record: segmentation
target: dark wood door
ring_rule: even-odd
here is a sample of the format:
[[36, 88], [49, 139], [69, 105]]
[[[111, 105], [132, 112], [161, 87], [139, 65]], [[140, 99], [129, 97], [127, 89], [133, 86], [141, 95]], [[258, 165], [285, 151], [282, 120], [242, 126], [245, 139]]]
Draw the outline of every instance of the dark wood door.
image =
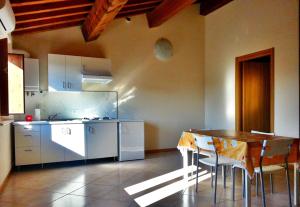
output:
[[270, 116], [271, 112], [270, 107], [270, 62], [268, 58], [248, 61], [242, 62], [242, 130], [250, 132], [252, 130], [256, 130], [266, 132], [270, 132], [271, 128], [270, 123]]
[[9, 111], [8, 94], [8, 50], [7, 39], [0, 39], [0, 110], [0, 116], [5, 116], [9, 115]]

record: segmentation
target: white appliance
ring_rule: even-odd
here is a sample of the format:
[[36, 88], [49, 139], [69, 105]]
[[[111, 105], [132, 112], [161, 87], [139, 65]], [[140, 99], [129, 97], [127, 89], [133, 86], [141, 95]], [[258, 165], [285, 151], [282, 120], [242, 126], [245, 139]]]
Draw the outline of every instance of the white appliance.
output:
[[10, 3], [9, 0], [0, 0], [0, 38], [5, 38], [9, 35], [8, 34], [12, 32], [15, 28], [16, 23], [14, 14]]
[[142, 121], [120, 121], [119, 124], [119, 161], [135, 160], [139, 159], [143, 159], [145, 158], [144, 147], [144, 122]]

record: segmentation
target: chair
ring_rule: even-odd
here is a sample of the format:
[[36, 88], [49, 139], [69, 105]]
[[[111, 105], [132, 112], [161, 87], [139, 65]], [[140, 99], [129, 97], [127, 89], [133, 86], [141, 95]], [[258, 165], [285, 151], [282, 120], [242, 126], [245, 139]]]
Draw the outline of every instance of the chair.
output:
[[[264, 172], [269, 174], [270, 176], [270, 188], [272, 194], [273, 192], [273, 175], [272, 173], [285, 168], [279, 165], [271, 165], [269, 166], [263, 166], [263, 170]], [[258, 190], [259, 190], [258, 186], [259, 176], [258, 178], [259, 171], [255, 171], [256, 188], [256, 196], [258, 196]], [[274, 133], [270, 133], [262, 132], [254, 130], [251, 130], [251, 133], [256, 134], [269, 135], [273, 136], [275, 135]]]
[[[271, 193], [273, 193], [273, 179], [272, 172], [274, 172], [278, 170], [285, 169], [281, 166], [277, 165], [273, 165], [271, 166], [263, 166], [263, 171], [269, 173], [270, 175], [270, 179]], [[242, 168], [239, 166], [234, 165], [232, 168], [232, 200], [235, 200], [235, 168]], [[251, 130], [251, 133], [256, 134], [268, 135], [272, 136], [276, 135], [274, 133], [270, 133], [262, 132], [254, 130]], [[245, 188], [244, 173], [245, 173], [243, 168], [242, 171], [242, 186], [243, 198], [245, 194]], [[255, 171], [256, 185], [256, 196], [258, 196], [258, 175], [259, 173]]]
[[288, 190], [289, 196], [289, 206], [292, 207], [291, 195], [290, 188], [290, 184], [288, 168], [288, 157], [293, 140], [271, 140], [273, 141], [268, 140], [264, 140], [259, 163], [259, 167], [255, 168], [255, 172], [260, 174], [262, 197], [263, 207], [266, 207], [265, 196], [264, 183], [264, 179], [263, 175], [267, 166], [262, 166], [262, 164], [264, 157], [270, 157], [278, 155], [284, 156], [285, 158], [285, 167], [287, 183]]
[[[196, 184], [196, 192], [198, 192], [198, 181], [199, 167], [199, 163], [201, 163], [205, 165], [210, 166], [213, 171], [213, 168], [215, 173], [214, 180], [214, 204], [216, 203], [217, 183], [218, 171], [218, 167], [220, 166], [224, 167], [223, 172], [225, 174], [226, 172], [226, 166], [230, 166], [233, 164], [231, 160], [226, 158], [222, 156], [219, 156], [216, 150], [214, 145], [213, 138], [208, 136], [203, 136], [195, 134], [194, 135], [197, 148], [197, 157]], [[212, 152], [212, 155], [208, 157], [204, 158], [200, 158], [199, 159], [200, 149], [206, 151]], [[212, 187], [213, 185], [213, 176], [212, 178]], [[226, 179], [225, 175], [222, 178]], [[225, 182], [224, 180], [224, 184], [226, 184]]]

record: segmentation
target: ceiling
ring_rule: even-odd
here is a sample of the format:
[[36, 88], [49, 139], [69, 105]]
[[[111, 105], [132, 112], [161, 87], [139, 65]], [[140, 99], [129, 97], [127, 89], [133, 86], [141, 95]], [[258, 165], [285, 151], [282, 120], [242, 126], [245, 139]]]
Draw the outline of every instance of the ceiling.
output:
[[[210, 7], [205, 11], [209, 13], [231, 1], [232, 0], [10, 0], [16, 19], [16, 28], [13, 35], [57, 29], [73, 26], [77, 26], [84, 25], [83, 33], [86, 40], [88, 41], [96, 39], [104, 29], [107, 24], [115, 18], [129, 17], [140, 14], [146, 13], [150, 27], [158, 26], [173, 16], [188, 5], [194, 3], [201, 3], [201, 7]], [[155, 25], [151, 25], [151, 19], [155, 19]], [[93, 33], [92, 38], [89, 38], [89, 33]], [[101, 24], [101, 28], [99, 28], [100, 22]], [[206, 15], [203, 11], [202, 14]], [[90, 19], [88, 23], [87, 19]]]

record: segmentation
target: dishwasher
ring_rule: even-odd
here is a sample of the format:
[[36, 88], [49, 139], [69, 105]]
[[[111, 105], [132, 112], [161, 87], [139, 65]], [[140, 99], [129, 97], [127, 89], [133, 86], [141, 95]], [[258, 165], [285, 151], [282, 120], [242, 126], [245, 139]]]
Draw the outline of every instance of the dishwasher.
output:
[[125, 161], [143, 159], [145, 158], [144, 137], [144, 122], [142, 121], [120, 121], [119, 124], [119, 161]]

